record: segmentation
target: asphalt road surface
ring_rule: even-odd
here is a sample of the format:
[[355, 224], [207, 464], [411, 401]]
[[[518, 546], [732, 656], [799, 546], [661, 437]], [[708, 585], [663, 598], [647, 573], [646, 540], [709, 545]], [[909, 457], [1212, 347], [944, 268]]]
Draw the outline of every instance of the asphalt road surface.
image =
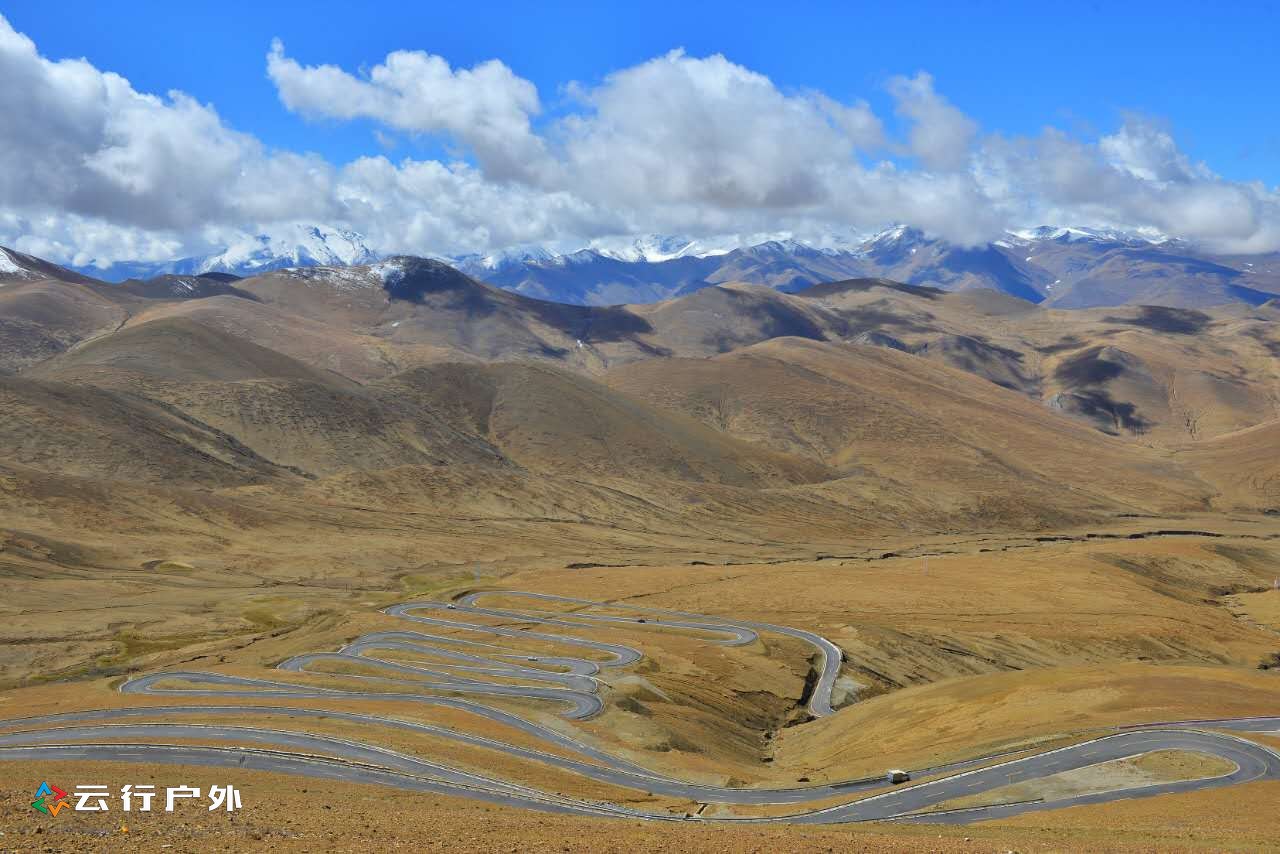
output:
[[[553, 750], [540, 750], [398, 717], [298, 706], [208, 703], [95, 710], [0, 721], [0, 759], [74, 759], [197, 765], [263, 770], [470, 797], [506, 805], [574, 814], [683, 821], [688, 817], [566, 797], [367, 744], [304, 731], [175, 721], [185, 716], [281, 719], [304, 727], [307, 718], [323, 718], [453, 740], [625, 788], [697, 802], [736, 805], [795, 805], [848, 798], [840, 804], [764, 818], [718, 818], [705, 821], [832, 823], [877, 820], [962, 823], [1058, 807], [1226, 786], [1265, 778], [1280, 779], [1280, 754], [1221, 731], [1264, 732], [1280, 731], [1280, 717], [1178, 722], [1130, 729], [1052, 751], [1013, 757], [984, 757], [911, 772], [920, 782], [891, 788], [880, 777], [783, 788], [740, 788], [703, 785], [663, 776], [534, 721], [473, 699], [505, 696], [550, 702], [569, 720], [586, 719], [602, 711], [598, 681], [603, 671], [631, 666], [643, 658], [640, 649], [565, 633], [614, 623], [648, 631], [679, 632], [717, 645], [750, 645], [762, 634], [788, 635], [813, 647], [818, 661], [807, 704], [814, 717], [832, 714], [832, 691], [841, 666], [841, 650], [823, 637], [803, 630], [752, 621], [734, 621], [666, 609], [631, 607], [535, 593], [505, 591], [470, 594], [453, 603], [413, 602], [387, 608], [385, 612], [421, 627], [454, 632], [398, 631], [366, 634], [335, 652], [306, 653], [281, 663], [282, 679], [272, 680], [193, 671], [165, 671], [131, 679], [120, 688], [123, 693], [242, 700], [346, 700], [453, 708], [516, 729]], [[1158, 784], [1060, 799], [937, 812], [938, 805], [1005, 786], [1156, 750], [1184, 750], [1218, 756], [1236, 769], [1220, 777]], [[566, 610], [487, 608], [479, 600], [495, 596], [570, 607]], [[340, 680], [348, 687], [332, 688], [288, 681], [290, 673]], [[529, 641], [579, 654], [530, 654]], [[587, 613], [591, 607], [620, 613]]]

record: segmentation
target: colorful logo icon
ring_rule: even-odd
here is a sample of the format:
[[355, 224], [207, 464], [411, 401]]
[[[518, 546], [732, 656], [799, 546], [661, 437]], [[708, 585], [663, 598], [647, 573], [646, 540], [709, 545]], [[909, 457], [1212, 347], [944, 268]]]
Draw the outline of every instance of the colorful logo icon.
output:
[[30, 804], [34, 809], [49, 815], [56, 816], [60, 810], [68, 805], [68, 794], [58, 787], [47, 782], [42, 782], [36, 792], [35, 800]]

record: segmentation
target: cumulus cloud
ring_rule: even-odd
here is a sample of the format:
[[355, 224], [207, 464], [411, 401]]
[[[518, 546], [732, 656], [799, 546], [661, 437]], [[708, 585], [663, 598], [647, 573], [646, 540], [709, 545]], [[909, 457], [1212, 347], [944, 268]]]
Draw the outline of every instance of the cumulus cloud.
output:
[[[719, 54], [698, 58], [676, 50], [586, 84], [568, 83], [564, 107], [545, 117], [538, 89], [498, 59], [462, 69], [424, 51], [396, 51], [365, 72], [298, 63], [277, 40], [266, 54], [267, 73], [284, 107], [309, 118], [331, 121], [369, 120], [381, 141], [369, 155], [338, 165], [306, 152], [276, 151], [225, 123], [214, 108], [176, 90], [161, 95], [139, 92], [124, 78], [82, 60], [49, 60], [0, 16], [0, 241], [62, 261], [152, 260], [209, 249], [235, 230], [261, 230], [281, 222], [319, 222], [362, 231], [376, 251], [454, 254], [534, 242], [573, 243], [627, 233], [675, 231], [699, 235], [788, 233], [807, 238], [903, 221], [962, 244], [981, 243], [1007, 228], [1045, 223], [1113, 226], [1154, 230], [1204, 242], [1223, 251], [1258, 252], [1280, 249], [1280, 200], [1274, 187], [1226, 181], [1181, 151], [1169, 129], [1144, 116], [1126, 116], [1116, 131], [1088, 140], [1052, 128], [1023, 139], [987, 133], [938, 91], [929, 73], [893, 77], [886, 86], [904, 131], [891, 134], [866, 101], [840, 102], [821, 92], [791, 90]], [[438, 136], [454, 155], [449, 161], [392, 159], [376, 152], [403, 135]]]
[[45, 214], [32, 218], [11, 210], [0, 210], [0, 242], [27, 254], [79, 266], [89, 265], [106, 258], [105, 264], [115, 260], [165, 261], [184, 254], [185, 242], [170, 233], [114, 223], [97, 217], [86, 217], [69, 213]]
[[1024, 221], [1069, 222], [1147, 229], [1195, 240], [1220, 251], [1247, 253], [1280, 249], [1280, 193], [1259, 183], [1227, 182], [1200, 164], [1193, 164], [1164, 129], [1147, 119], [1130, 116], [1118, 131], [1094, 143], [1073, 139], [1051, 128], [1035, 138], [1011, 141], [993, 138], [986, 141], [977, 157], [987, 196], [1012, 219]]
[[481, 171], [463, 164], [406, 159], [394, 164], [384, 156], [358, 158], [340, 172], [333, 191], [349, 222], [357, 223], [373, 244], [389, 251], [467, 253], [528, 242], [565, 240], [626, 229], [626, 224], [610, 211], [594, 206], [575, 195], [564, 191], [551, 192], [516, 184], [499, 184], [488, 179]]
[[1170, 133], [1152, 121], [1136, 116], [1126, 122], [1116, 133], [1102, 137], [1098, 144], [1099, 151], [1111, 166], [1139, 179], [1156, 182], [1183, 182], [1215, 178], [1212, 172], [1202, 164], [1193, 165], [1188, 157], [1179, 150]]
[[542, 139], [533, 133], [530, 118], [541, 111], [537, 88], [498, 60], [486, 61], [470, 69], [452, 69], [446, 59], [420, 51], [395, 51], [359, 78], [333, 65], [303, 66], [285, 55], [282, 41], [275, 39], [267, 56], [267, 70], [285, 107], [307, 116], [341, 119], [368, 118], [400, 130], [428, 134], [444, 133], [470, 147], [488, 175], [495, 179], [549, 180], [553, 165], [546, 156]]
[[227, 128], [214, 109], [176, 91], [162, 97], [136, 92], [124, 77], [97, 69], [84, 60], [49, 61], [39, 55], [33, 42], [0, 19], [0, 115], [0, 203], [9, 210], [47, 211], [102, 219], [119, 225], [152, 229], [191, 229], [211, 221], [272, 219], [300, 212], [321, 218], [332, 212], [327, 192], [329, 165], [319, 158], [285, 152], [268, 152], [254, 137]]
[[852, 156], [855, 147], [875, 145], [880, 139], [880, 124], [865, 104], [845, 106], [823, 96], [783, 94], [768, 78], [716, 55], [698, 60], [674, 50], [664, 56], [609, 75], [599, 87], [576, 90], [587, 111], [567, 118], [559, 127], [570, 178], [584, 193], [588, 188], [614, 202], [629, 205], [692, 203], [730, 209], [759, 207], [784, 210], [823, 204], [830, 199], [830, 179], [835, 171], [856, 166]]
[[932, 76], [920, 71], [913, 77], [897, 76], [889, 81], [889, 90], [896, 102], [896, 112], [910, 120], [909, 150], [928, 169], [942, 171], [956, 171], [964, 168], [969, 158], [971, 144], [977, 132], [977, 124], [935, 91]]

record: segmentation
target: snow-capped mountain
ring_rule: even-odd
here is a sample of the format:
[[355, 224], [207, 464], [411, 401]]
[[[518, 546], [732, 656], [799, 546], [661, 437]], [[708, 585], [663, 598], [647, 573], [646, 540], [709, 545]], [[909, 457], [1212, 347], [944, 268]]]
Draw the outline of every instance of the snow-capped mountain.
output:
[[486, 269], [463, 267], [471, 275], [530, 296], [562, 302], [594, 304], [655, 301], [726, 282], [748, 282], [793, 292], [818, 283], [861, 277], [876, 277], [951, 290], [988, 288], [1033, 302], [1070, 308], [1116, 305], [1137, 302], [1184, 307], [1204, 306], [1236, 301], [1258, 304], [1280, 293], [1280, 276], [1265, 267], [1250, 266], [1246, 259], [1221, 258], [1200, 253], [1182, 241], [1156, 232], [1096, 228], [1045, 226], [1013, 232], [987, 244], [960, 247], [903, 223], [860, 240], [837, 234], [803, 241], [788, 237], [750, 241], [729, 237], [709, 248], [712, 242], [654, 235], [611, 242], [601, 241], [573, 252], [532, 254]]
[[31, 274], [22, 266], [15, 262], [5, 249], [0, 248], [0, 275], [21, 278], [25, 278]]
[[490, 253], [476, 253], [440, 258], [473, 275], [481, 276], [515, 269], [528, 264], [550, 265], [563, 267], [594, 263], [604, 259], [628, 263], [659, 263], [685, 257], [702, 258], [725, 254], [745, 244], [740, 237], [729, 235], [698, 239], [673, 235], [648, 234], [635, 236], [618, 236], [593, 239], [586, 244], [521, 244]]
[[311, 225], [296, 225], [284, 231], [247, 237], [230, 245], [222, 252], [197, 259], [195, 273], [222, 272], [244, 275], [289, 267], [308, 266], [349, 266], [369, 263], [376, 260], [376, 255], [369, 249], [361, 235], [351, 231]]
[[1134, 231], [1106, 228], [1101, 229], [1072, 226], [1063, 227], [1055, 226], [1042, 226], [1032, 229], [1021, 229], [1008, 231], [1009, 243], [1031, 243], [1047, 241], [1062, 243], [1088, 242], [1121, 244], [1130, 246], [1163, 245], [1176, 241], [1175, 239], [1153, 230]]
[[504, 269], [530, 262], [548, 262], [559, 256], [552, 248], [536, 245], [526, 244], [510, 247], [491, 253], [473, 253], [450, 257], [440, 256], [439, 260], [446, 261], [461, 270], [468, 271], [473, 275]]
[[346, 266], [364, 264], [377, 260], [377, 255], [372, 252], [358, 233], [326, 226], [305, 224], [291, 224], [263, 234], [245, 235], [229, 243], [225, 249], [210, 254], [162, 262], [119, 262], [106, 267], [86, 266], [76, 268], [82, 273], [109, 281], [121, 281], [131, 278], [145, 279], [164, 274], [193, 275], [215, 272], [247, 276], [284, 268], [307, 266]]
[[899, 224], [873, 235], [854, 251], [859, 255], [880, 264], [891, 264], [903, 262], [919, 251], [922, 246], [931, 245], [934, 241], [929, 240], [923, 231], [905, 225]]
[[862, 274], [859, 260], [851, 251], [830, 247], [819, 248], [788, 238], [746, 244], [740, 237], [693, 240], [683, 237], [647, 235], [623, 241], [595, 241], [592, 245], [572, 252], [492, 263], [485, 259], [460, 259], [460, 269], [473, 276], [532, 297], [561, 302], [595, 305], [659, 301], [723, 282], [746, 281], [793, 292], [809, 285]]
[[606, 257], [628, 262], [641, 261], [655, 263], [683, 257], [706, 257], [725, 254], [742, 244], [735, 236], [723, 236], [701, 239], [682, 236], [648, 234], [634, 237], [600, 238], [592, 241], [587, 248], [593, 250]]
[[[866, 238], [846, 230], [800, 240], [791, 235], [725, 235], [709, 238], [654, 234], [594, 239], [586, 244], [524, 244], [492, 252], [449, 257], [432, 255], [469, 276], [532, 297], [563, 303], [594, 305], [653, 302], [724, 283], [745, 282], [794, 292], [816, 284], [860, 277], [882, 278], [951, 290], [988, 288], [1034, 302], [1071, 309], [1139, 302], [1192, 308], [1235, 301], [1259, 304], [1280, 294], [1280, 274], [1271, 262], [1257, 267], [1249, 259], [1210, 256], [1175, 238], [1153, 232], [1077, 227], [1046, 226], [1012, 231], [986, 245], [958, 246], [901, 223]], [[112, 280], [221, 272], [244, 276], [290, 267], [363, 265], [379, 260], [359, 234], [334, 228], [301, 224], [239, 239], [217, 253], [156, 264], [124, 263], [105, 268], [79, 268], [90, 276]]]
[[12, 283], [18, 284], [33, 280], [50, 279], [71, 282], [92, 282], [92, 280], [81, 275], [72, 270], [15, 250], [0, 246], [0, 288]]

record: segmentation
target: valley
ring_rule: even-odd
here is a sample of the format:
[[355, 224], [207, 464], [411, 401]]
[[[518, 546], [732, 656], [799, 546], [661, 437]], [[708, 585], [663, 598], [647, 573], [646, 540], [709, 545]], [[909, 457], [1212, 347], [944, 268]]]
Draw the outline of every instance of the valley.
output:
[[[165, 844], [353, 848], [442, 832], [497, 847], [515, 822], [528, 827], [531, 851], [570, 831], [588, 838], [622, 827], [638, 851], [657, 844], [648, 823], [679, 822], [685, 837], [741, 851], [767, 844], [965, 850], [972, 839], [1025, 851], [1092, 843], [1105, 828], [1124, 825], [1116, 847], [1173, 849], [1187, 841], [1152, 823], [1151, 814], [1199, 815], [1272, 798], [1278, 785], [1280, 514], [1280, 335], [1275, 304], [1067, 308], [984, 289], [950, 290], [880, 278], [837, 279], [792, 293], [731, 281], [658, 302], [604, 306], [549, 303], [479, 281], [437, 260], [397, 257], [349, 267], [293, 267], [244, 278], [175, 274], [118, 286], [11, 252], [22, 272], [0, 274], [0, 574], [0, 756], [13, 774], [122, 782], [136, 775], [236, 781], [251, 806], [242, 823], [138, 820], [129, 839], [145, 850]], [[1272, 831], [1265, 820], [1198, 829], [1186, 847], [1258, 847]], [[331, 817], [386, 795], [416, 808], [400, 827], [370, 816], [335, 832]], [[57, 831], [79, 844], [114, 826], [78, 815]], [[37, 839], [27, 826], [4, 829], [15, 844]], [[891, 767], [912, 773], [900, 788], [882, 782]], [[978, 822], [957, 831], [934, 820]]]

